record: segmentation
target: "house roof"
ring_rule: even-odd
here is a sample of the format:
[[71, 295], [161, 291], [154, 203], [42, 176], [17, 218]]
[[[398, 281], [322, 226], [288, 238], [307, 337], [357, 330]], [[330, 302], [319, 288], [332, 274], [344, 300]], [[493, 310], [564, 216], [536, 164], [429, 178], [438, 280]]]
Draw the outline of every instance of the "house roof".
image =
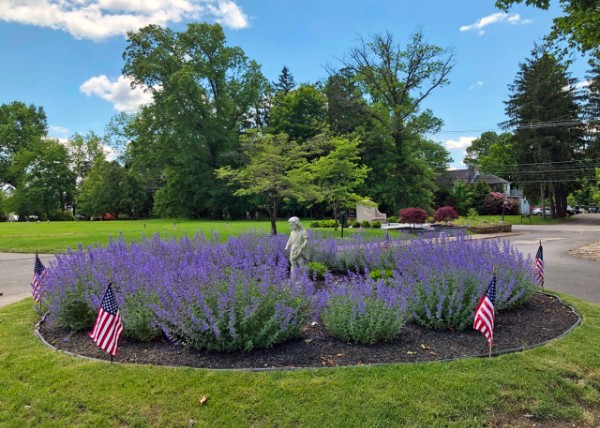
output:
[[479, 174], [473, 167], [468, 169], [464, 169], [448, 170], [445, 174], [438, 177], [437, 181], [439, 185], [450, 185], [457, 181], [467, 183], [484, 182], [491, 185], [498, 184], [509, 184], [510, 182], [494, 175], [490, 174]]

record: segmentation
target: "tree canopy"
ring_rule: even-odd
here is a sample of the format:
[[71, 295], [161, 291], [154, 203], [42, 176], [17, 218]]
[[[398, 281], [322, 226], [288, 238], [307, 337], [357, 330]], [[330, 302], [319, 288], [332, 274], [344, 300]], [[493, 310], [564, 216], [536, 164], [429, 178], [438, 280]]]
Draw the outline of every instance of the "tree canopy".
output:
[[[564, 40], [572, 47], [580, 50], [584, 52], [591, 52], [596, 55], [600, 54], [599, 48], [600, 46], [600, 8], [597, 0], [560, 0], [560, 4], [563, 12], [562, 16], [555, 18], [553, 22], [553, 28], [547, 39], [554, 41], [559, 41]], [[506, 11], [513, 5], [522, 3], [546, 10], [550, 7], [550, 0], [497, 0], [495, 5], [499, 8]]]

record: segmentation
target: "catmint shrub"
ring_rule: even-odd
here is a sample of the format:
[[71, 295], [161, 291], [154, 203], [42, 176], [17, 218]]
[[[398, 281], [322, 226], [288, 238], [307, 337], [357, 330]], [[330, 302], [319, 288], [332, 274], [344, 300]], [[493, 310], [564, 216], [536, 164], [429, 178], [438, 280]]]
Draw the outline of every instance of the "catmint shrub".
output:
[[506, 242], [501, 244], [494, 240], [471, 240], [460, 237], [455, 239], [415, 240], [405, 247], [400, 247], [396, 253], [396, 270], [402, 273], [398, 285], [411, 288], [411, 306], [414, 317], [420, 323], [430, 328], [463, 330], [472, 324], [475, 309], [479, 300], [487, 288], [495, 267], [497, 278], [496, 310], [501, 311], [516, 307], [528, 301], [536, 291], [536, 287], [532, 280], [531, 261], [526, 259]]
[[326, 297], [326, 304], [321, 313], [321, 319], [326, 328], [331, 335], [345, 341], [366, 344], [372, 344], [382, 341], [388, 341], [396, 338], [405, 324], [406, 316], [406, 297], [400, 290], [389, 288], [383, 280], [375, 281], [362, 275], [353, 274], [348, 278], [334, 282], [331, 277], [326, 278], [328, 293]]

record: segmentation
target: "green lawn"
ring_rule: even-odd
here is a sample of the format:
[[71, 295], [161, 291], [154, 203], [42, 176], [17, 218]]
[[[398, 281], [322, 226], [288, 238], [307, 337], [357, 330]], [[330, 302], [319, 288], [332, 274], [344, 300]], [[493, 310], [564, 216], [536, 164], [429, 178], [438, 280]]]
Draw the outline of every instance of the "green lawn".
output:
[[[583, 316], [583, 323], [567, 336], [537, 349], [493, 358], [458, 360], [454, 362], [261, 372], [205, 370], [110, 364], [77, 358], [48, 349], [36, 339], [32, 332], [37, 316], [29, 299], [0, 309], [0, 427], [44, 426], [119, 427], [199, 427], [291, 426], [295, 427], [488, 426], [566, 426], [597, 426], [600, 422], [600, 340], [600, 307], [574, 298], [563, 296]], [[0, 251], [59, 252], [82, 241], [84, 245], [107, 242], [107, 236], [122, 233], [127, 240], [158, 232], [166, 236], [216, 231], [224, 236], [249, 230], [269, 231], [269, 222], [240, 222], [176, 221], [178, 227], [173, 229], [173, 220], [112, 222], [0, 223]], [[288, 233], [287, 221], [280, 221], [279, 232]], [[205, 394], [209, 399], [204, 406], [197, 401]]]
[[[333, 427], [526, 426], [597, 426], [600, 421], [600, 340], [600, 307], [569, 297], [565, 301], [574, 305], [583, 318], [583, 323], [568, 335], [540, 348], [493, 358], [457, 360], [453, 362], [256, 372], [244, 371], [225, 371], [112, 364], [80, 359], [48, 349], [31, 333], [37, 318], [30, 298], [0, 309], [0, 427], [110, 427], [222, 427]], [[200, 405], [199, 398], [208, 395], [208, 403]]]
[[[182, 236], [186, 234], [191, 237], [198, 233], [202, 233], [208, 236], [212, 233], [217, 233], [222, 240], [228, 236], [251, 231], [262, 233], [270, 233], [270, 221], [233, 221], [229, 222], [204, 220], [154, 220], [122, 221], [94, 221], [35, 223], [8, 223], [4, 222], [0, 223], [0, 252], [58, 253], [70, 248], [76, 248], [80, 242], [84, 247], [90, 245], [105, 244], [112, 238], [116, 239], [121, 233], [127, 241], [135, 240], [158, 233], [164, 238]], [[289, 234], [289, 226], [287, 220], [280, 220], [277, 224], [278, 233]], [[334, 234], [333, 229], [321, 229], [322, 233], [331, 233], [338, 237], [342, 236], [340, 229]], [[359, 230], [345, 228], [343, 237], [347, 237]], [[384, 234], [382, 230], [364, 229], [370, 234]], [[309, 221], [305, 220], [302, 224], [308, 229]]]
[[[123, 221], [94, 221], [35, 223], [10, 223], [4, 222], [0, 223], [0, 252], [59, 253], [68, 248], [76, 248], [80, 242], [83, 246], [102, 244], [106, 244], [111, 237], [116, 239], [121, 233], [127, 241], [135, 240], [158, 233], [163, 237], [178, 237], [186, 234], [190, 236], [200, 233], [207, 235], [217, 232], [222, 240], [228, 236], [251, 231], [262, 233], [270, 233], [270, 223], [266, 221], [243, 221], [175, 220], [153, 219], [151, 220]], [[540, 217], [533, 216], [530, 224], [551, 224], [569, 220], [551, 219], [544, 220]], [[289, 234], [289, 227], [286, 219], [277, 222], [278, 233]], [[378, 229], [362, 229], [363, 234], [384, 236], [385, 231]], [[521, 224], [521, 216], [505, 216], [505, 223]], [[501, 216], [478, 216], [479, 221], [485, 219], [488, 223], [500, 221]], [[323, 233], [341, 237], [341, 230], [319, 229]], [[356, 233], [359, 229], [344, 228], [344, 238]], [[302, 221], [305, 228], [309, 228], [310, 219]], [[460, 219], [457, 224], [464, 223], [469, 220]], [[529, 219], [523, 219], [523, 224], [529, 224]]]

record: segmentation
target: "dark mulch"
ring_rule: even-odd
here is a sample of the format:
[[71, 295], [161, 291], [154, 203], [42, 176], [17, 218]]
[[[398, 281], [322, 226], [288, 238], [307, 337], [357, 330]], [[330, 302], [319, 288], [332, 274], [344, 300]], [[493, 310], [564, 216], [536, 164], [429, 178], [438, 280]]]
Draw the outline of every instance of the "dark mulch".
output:
[[[487, 343], [483, 334], [471, 329], [462, 332], [452, 331], [433, 331], [414, 324], [408, 324], [394, 341], [367, 346], [343, 342], [330, 336], [321, 325], [306, 326], [299, 339], [278, 345], [271, 349], [248, 352], [222, 353], [197, 351], [183, 348], [164, 341], [145, 343], [133, 342], [121, 337], [119, 344], [119, 355], [113, 360], [118, 362], [220, 369], [230, 368], [241, 369], [257, 369], [336, 366], [390, 363], [407, 363], [444, 360], [484, 354], [488, 353]], [[578, 322], [578, 316], [567, 306], [554, 296], [538, 293], [526, 305], [511, 311], [497, 314], [493, 349], [494, 353], [510, 352], [541, 344], [566, 332]], [[39, 330], [43, 338], [50, 344], [61, 350], [85, 356], [106, 360], [111, 358], [96, 346], [85, 332], [70, 335], [68, 331], [43, 323]]]

